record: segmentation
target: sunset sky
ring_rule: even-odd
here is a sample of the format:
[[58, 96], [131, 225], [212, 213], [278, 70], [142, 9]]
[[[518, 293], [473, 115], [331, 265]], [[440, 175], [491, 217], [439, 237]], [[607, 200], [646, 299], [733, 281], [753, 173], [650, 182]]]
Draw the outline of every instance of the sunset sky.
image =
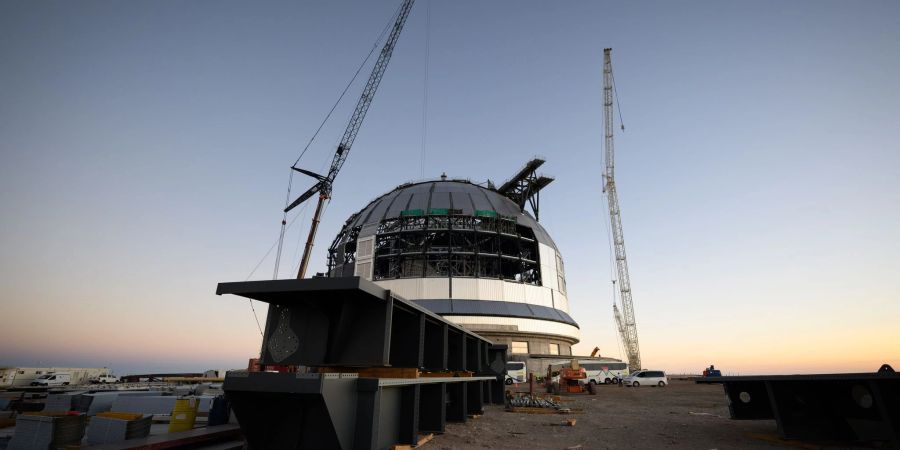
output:
[[[324, 271], [326, 248], [349, 215], [403, 182], [442, 175], [501, 183], [536, 154], [547, 159], [542, 171], [557, 178], [542, 194], [541, 219], [565, 258], [572, 315], [581, 327], [580, 355], [599, 345], [604, 356], [621, 357], [614, 328], [606, 204], [602, 192], [602, 49], [610, 46], [626, 132], [616, 135], [617, 177], [644, 366], [676, 372], [699, 372], [711, 362], [728, 374], [875, 371], [882, 362], [900, 366], [900, 5], [894, 1], [628, 2], [466, 1], [417, 1], [320, 226], [311, 272]], [[256, 2], [210, 0], [183, 2], [129, 1], [7, 1], [0, 3], [0, 225], [0, 366], [109, 366], [119, 373], [242, 367], [259, 352], [260, 334], [246, 299], [214, 296], [217, 282], [272, 278], [274, 252], [263, 258], [277, 238], [290, 167], [387, 23], [400, 1]], [[299, 165], [314, 170], [326, 168], [369, 70], [368, 66]], [[301, 209], [287, 235], [280, 278], [295, 273], [312, 207]], [[427, 90], [427, 110], [423, 168], [423, 104]], [[295, 179], [294, 194], [308, 187], [308, 180]], [[255, 304], [262, 323], [266, 305]]]

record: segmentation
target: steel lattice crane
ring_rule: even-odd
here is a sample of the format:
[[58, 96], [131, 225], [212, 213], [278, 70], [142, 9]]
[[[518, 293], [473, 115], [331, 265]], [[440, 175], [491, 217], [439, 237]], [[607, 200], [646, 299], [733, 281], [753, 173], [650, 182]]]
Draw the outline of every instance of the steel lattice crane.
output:
[[331, 196], [333, 183], [347, 157], [372, 101], [375, 93], [389, 62], [396, 43], [415, 0], [405, 0], [399, 10], [391, 32], [386, 41], [375, 64], [350, 120], [338, 145], [329, 170], [325, 176], [306, 170], [295, 167], [291, 168], [319, 181], [284, 209], [286, 213], [318, 193], [319, 197], [297, 276], [298, 280], [304, 278], [322, 212], [323, 205]]
[[614, 301], [613, 309], [618, 328], [627, 354], [629, 369], [632, 371], [641, 369], [640, 353], [630, 284], [630, 280], [626, 255], [622, 223], [614, 176], [613, 111], [613, 79], [611, 59], [611, 48], [605, 48], [604, 53], [603, 78], [605, 149], [605, 166], [603, 191], [607, 196], [616, 264], [621, 303], [624, 314], [620, 314], [619, 310]]

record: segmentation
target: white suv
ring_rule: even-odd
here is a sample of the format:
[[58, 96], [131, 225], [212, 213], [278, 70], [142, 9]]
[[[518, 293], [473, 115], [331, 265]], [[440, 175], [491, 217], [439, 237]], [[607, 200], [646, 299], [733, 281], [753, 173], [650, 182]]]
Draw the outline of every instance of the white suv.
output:
[[638, 387], [642, 385], [665, 387], [668, 383], [666, 375], [664, 371], [640, 370], [629, 375], [622, 380], [622, 382], [625, 386]]

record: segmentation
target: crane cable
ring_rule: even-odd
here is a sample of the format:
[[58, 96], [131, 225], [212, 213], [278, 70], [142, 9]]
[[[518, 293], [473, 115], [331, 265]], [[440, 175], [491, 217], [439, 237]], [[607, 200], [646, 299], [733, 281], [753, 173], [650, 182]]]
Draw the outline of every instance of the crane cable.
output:
[[431, 2], [426, 0], [426, 10], [425, 41], [424, 64], [423, 99], [422, 114], [422, 143], [420, 163], [420, 179], [424, 179], [425, 164], [426, 158], [427, 127], [428, 94], [429, 76], [430, 42]]
[[[275, 248], [279, 244], [279, 240], [275, 240], [268, 250], [246, 277], [245, 281], [249, 280]], [[248, 299], [249, 304], [261, 336], [263, 333], [259, 320], [252, 299]], [[290, 229], [303, 212], [307, 209], [305, 205], [299, 209], [292, 220], [287, 224], [286, 229]]]
[[[396, 10], [375, 41], [372, 47], [347, 84], [336, 101], [333, 105], [307, 143], [291, 167], [287, 189], [285, 204], [286, 210], [290, 201], [294, 172], [293, 168], [296, 167], [299, 162], [308, 150], [319, 134], [357, 78], [362, 69], [370, 59], [392, 24], [402, 8], [402, 3]], [[287, 216], [287, 212], [283, 212], [278, 242], [278, 248], [273, 275], [273, 279], [277, 279], [282, 252]]]
[[620, 127], [623, 132], [625, 129], [622, 117], [621, 108], [619, 102], [619, 97], [617, 91], [614, 75], [612, 68], [612, 64], [610, 61], [610, 74], [613, 87], [614, 96], [616, 101], [616, 110], [618, 113], [620, 121]]
[[[292, 164], [287, 185], [285, 207], [289, 204], [292, 188], [294, 168], [306, 153], [336, 109], [358, 76], [362, 69], [370, 59], [378, 47], [378, 43], [382, 40], [400, 12], [402, 7], [402, 2], [397, 8], [375, 41], [372, 47], [347, 84], [338, 98], [296, 159]], [[295, 222], [302, 212], [306, 210], [306, 204], [297, 213], [288, 225], [287, 218], [287, 212], [283, 213], [278, 239], [273, 244], [246, 278], [249, 280], [277, 245], [276, 259], [272, 277], [277, 280], [285, 233]], [[251, 310], [261, 335], [264, 335], [252, 300], [248, 299]]]

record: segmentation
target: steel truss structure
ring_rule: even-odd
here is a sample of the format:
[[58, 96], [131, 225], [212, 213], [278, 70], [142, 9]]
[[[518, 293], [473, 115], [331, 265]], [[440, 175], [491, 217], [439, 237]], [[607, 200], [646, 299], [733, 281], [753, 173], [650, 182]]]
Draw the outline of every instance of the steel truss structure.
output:
[[[517, 225], [516, 218], [498, 215], [492, 211], [477, 211], [475, 216], [461, 214], [459, 210], [432, 210], [427, 214], [419, 210], [406, 211], [399, 217], [382, 220], [378, 225], [375, 250], [374, 280], [404, 278], [441, 277], [471, 277], [501, 279], [541, 286], [541, 278], [538, 245], [533, 231], [528, 227]], [[351, 230], [351, 238], [342, 246], [340, 234], [329, 251], [329, 273], [338, 265], [354, 262], [359, 231], [358, 227]]]
[[502, 184], [498, 191], [500, 193], [514, 201], [523, 212], [526, 202], [531, 205], [536, 220], [539, 220], [540, 191], [554, 180], [554, 178], [536, 174], [537, 169], [544, 164], [545, 160], [536, 158], [528, 162], [525, 167], [521, 170], [509, 180]]
[[611, 49], [607, 47], [604, 51], [603, 82], [604, 110], [604, 128], [605, 170], [603, 175], [604, 183], [603, 192], [607, 194], [607, 200], [611, 225], [612, 242], [615, 250], [615, 257], [617, 272], [617, 279], [620, 295], [623, 317], [620, 316], [618, 307], [614, 306], [614, 313], [626, 352], [630, 371], [634, 371], [642, 368], [636, 322], [633, 304], [630, 278], [626, 253], [620, 206], [618, 200], [614, 174], [613, 103], [613, 77], [611, 59]]
[[217, 294], [232, 294], [270, 303], [259, 363], [321, 367], [396, 367], [421, 368], [428, 371], [463, 371], [473, 373], [472, 377], [436, 378], [364, 378], [348, 373], [297, 373], [229, 372], [223, 387], [232, 405], [250, 449], [327, 448], [388, 448], [394, 444], [416, 444], [420, 432], [443, 432], [447, 421], [464, 422], [469, 414], [481, 414], [485, 403], [502, 403], [506, 358], [506, 345], [497, 345], [451, 322], [364, 279], [345, 277], [227, 283], [218, 284]]

